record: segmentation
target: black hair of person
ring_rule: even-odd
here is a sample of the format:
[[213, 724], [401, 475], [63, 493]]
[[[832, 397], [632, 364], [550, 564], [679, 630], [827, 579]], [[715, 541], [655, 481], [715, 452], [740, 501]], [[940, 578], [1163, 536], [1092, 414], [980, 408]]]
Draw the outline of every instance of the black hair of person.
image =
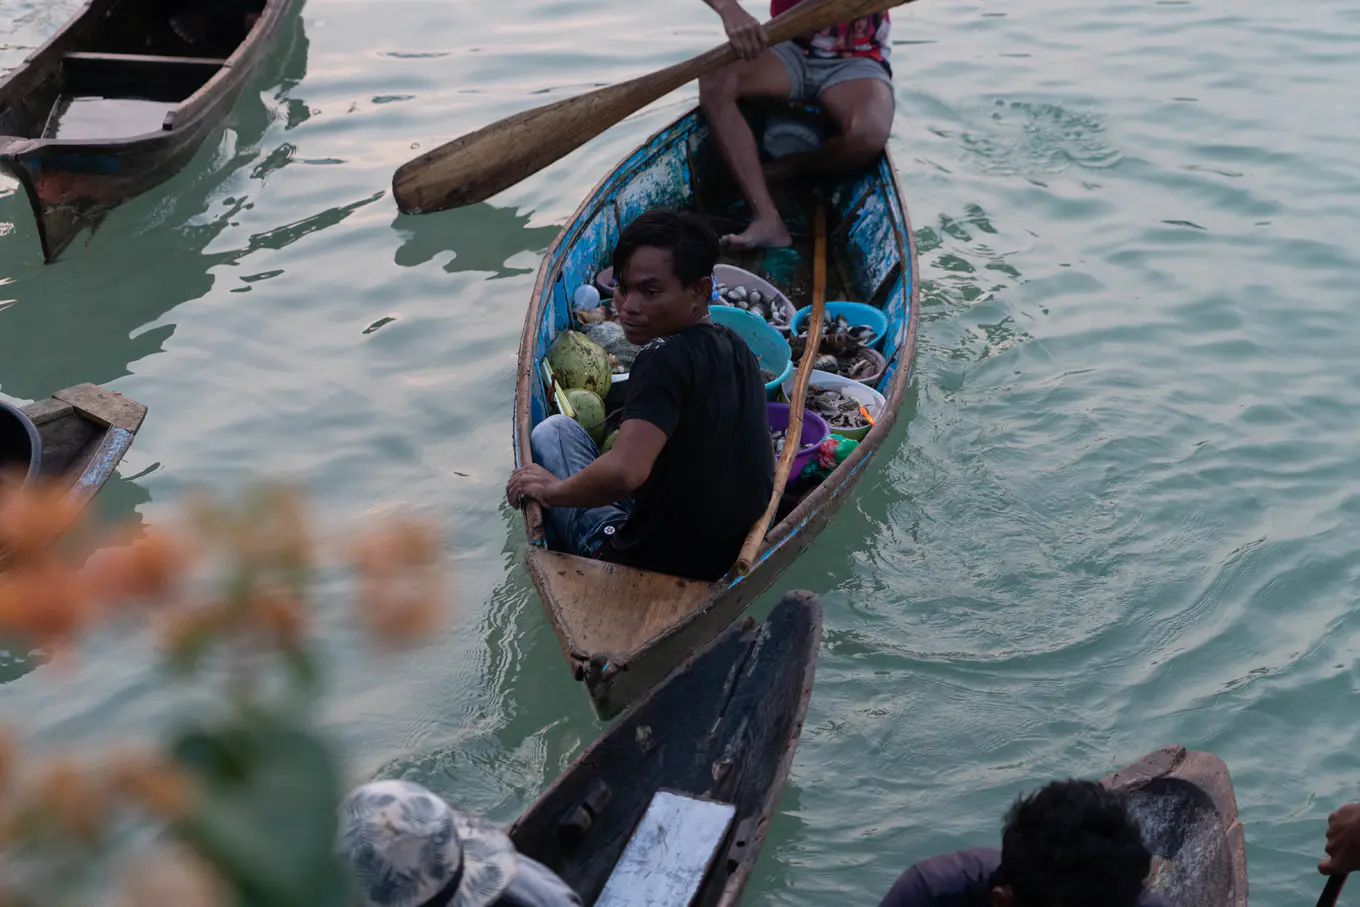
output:
[[720, 249], [718, 237], [703, 219], [691, 213], [664, 209], [654, 209], [638, 216], [622, 232], [614, 250], [613, 264], [616, 281], [625, 273], [627, 262], [638, 248], [648, 246], [667, 250], [671, 253], [673, 272], [686, 288], [701, 279], [710, 276], [718, 260]]
[[1135, 907], [1148, 875], [1151, 859], [1138, 827], [1130, 815], [1123, 796], [1091, 781], [1058, 780], [1015, 802], [1005, 817], [998, 882], [1011, 888], [1016, 907]]

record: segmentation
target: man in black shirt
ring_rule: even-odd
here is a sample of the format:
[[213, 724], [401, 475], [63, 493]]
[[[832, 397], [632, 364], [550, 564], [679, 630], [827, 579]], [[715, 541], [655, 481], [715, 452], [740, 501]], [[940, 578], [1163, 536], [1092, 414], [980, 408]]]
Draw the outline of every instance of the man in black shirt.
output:
[[1128, 907], [1171, 907], [1165, 898], [1144, 888], [1152, 860], [1121, 796], [1093, 781], [1056, 781], [1016, 802], [1006, 816], [1001, 849], [977, 848], [931, 858], [909, 867], [882, 901], [880, 907]]
[[615, 303], [627, 340], [642, 347], [630, 371], [621, 425], [612, 449], [601, 456], [585, 430], [564, 415], [551, 416], [533, 429], [530, 442], [536, 463], [516, 470], [506, 487], [512, 507], [531, 497], [546, 506], [548, 541], [554, 548], [653, 571], [704, 580], [718, 579], [732, 566], [747, 532], [766, 507], [773, 491], [773, 460], [763, 379], [754, 355], [736, 333], [712, 323], [708, 311], [719, 247], [716, 235], [701, 219], [689, 214], [657, 209], [640, 216], [622, 232], [614, 253]]

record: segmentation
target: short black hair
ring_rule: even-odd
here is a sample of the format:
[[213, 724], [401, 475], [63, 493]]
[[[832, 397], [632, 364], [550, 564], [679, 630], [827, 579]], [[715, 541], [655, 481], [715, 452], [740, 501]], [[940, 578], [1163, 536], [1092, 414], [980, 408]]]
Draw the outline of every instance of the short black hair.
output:
[[1134, 907], [1148, 875], [1152, 859], [1122, 795], [1090, 780], [1058, 780], [1015, 802], [1005, 817], [999, 883], [1010, 886], [1017, 907], [1074, 907], [1097, 904], [1106, 907]]
[[665, 209], [655, 209], [641, 214], [623, 230], [614, 251], [613, 266], [616, 281], [623, 275], [628, 261], [638, 248], [648, 246], [671, 251], [674, 273], [683, 285], [688, 286], [703, 278], [711, 275], [719, 257], [720, 250], [718, 236], [703, 219], [691, 213]]

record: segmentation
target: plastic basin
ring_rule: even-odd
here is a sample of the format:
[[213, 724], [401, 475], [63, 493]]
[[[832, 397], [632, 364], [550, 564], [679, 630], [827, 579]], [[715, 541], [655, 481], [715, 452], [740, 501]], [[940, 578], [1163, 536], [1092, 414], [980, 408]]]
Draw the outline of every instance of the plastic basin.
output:
[[[805, 465], [810, 462], [819, 444], [829, 436], [830, 428], [826, 421], [818, 414], [805, 410], [802, 425], [799, 452], [796, 456], [786, 482], [786, 487], [797, 479]], [[767, 405], [771, 432], [787, 428], [789, 424], [790, 408], [788, 404], [770, 401]]]
[[[843, 301], [829, 301], [825, 303], [825, 311], [832, 316], [843, 315], [852, 326], [867, 326], [873, 330], [874, 336], [864, 344], [871, 347], [877, 346], [882, 340], [887, 331], [887, 320], [883, 311], [867, 304]], [[792, 332], [796, 336], [801, 333], [801, 325], [807, 320], [812, 308], [808, 306], [797, 310], [791, 323]]]
[[16, 473], [25, 484], [38, 477], [42, 456], [42, 440], [35, 425], [21, 410], [0, 400], [0, 473]]
[[768, 399], [776, 395], [783, 382], [793, 370], [789, 343], [779, 332], [757, 316], [733, 307], [713, 306], [709, 310], [713, 322], [728, 327], [741, 337], [756, 356], [759, 366], [777, 376], [765, 385]]
[[[796, 312], [794, 304], [776, 287], [753, 273], [732, 265], [718, 264], [713, 270], [714, 279], [730, 287], [741, 287], [747, 290], [759, 290], [766, 299], [775, 299], [783, 309], [787, 318], [791, 322]], [[711, 308], [719, 308], [722, 306], [714, 306]]]
[[[886, 398], [875, 389], [858, 381], [832, 373], [814, 369], [811, 373], [809, 385], [838, 391], [844, 395], [858, 400], [876, 421], [886, 408]], [[831, 433], [861, 442], [871, 429], [871, 424], [857, 429], [830, 429]], [[796, 373], [785, 381], [781, 389], [781, 397], [787, 400], [792, 392], [796, 379]]]

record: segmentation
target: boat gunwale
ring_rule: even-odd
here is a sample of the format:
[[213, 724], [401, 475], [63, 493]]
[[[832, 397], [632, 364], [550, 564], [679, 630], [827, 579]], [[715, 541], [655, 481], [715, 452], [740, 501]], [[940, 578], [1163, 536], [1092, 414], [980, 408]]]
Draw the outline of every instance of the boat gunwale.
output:
[[[885, 399], [884, 412], [852, 453], [836, 468], [837, 482], [825, 481], [808, 494], [785, 518], [768, 530], [751, 571], [743, 577], [734, 568], [714, 582], [672, 576], [681, 583], [709, 586], [706, 603], [656, 635], [632, 653], [607, 653], [623, 658], [614, 665], [620, 669], [688, 630], [723, 600], [738, 595], [743, 584], [759, 584], [751, 598], [772, 584], [782, 570], [772, 572], [768, 564], [806, 525], [824, 513], [828, 522], [840, 505], [838, 492], [859, 482], [859, 470], [886, 441], [905, 398], [913, 373], [919, 320], [920, 292], [918, 253], [906, 201], [890, 152], [885, 147], [877, 162], [876, 187], [866, 191], [865, 198], [877, 194], [900, 212], [901, 223], [889, 216], [903, 269], [902, 279], [911, 281], [905, 335], [893, 358], [899, 365]], [[550, 314], [552, 299], [548, 289], [566, 265], [567, 257], [558, 253], [576, 243], [611, 199], [606, 190], [617, 179], [620, 187], [678, 142], [687, 141], [703, 118], [698, 108], [690, 109], [652, 133], [594, 185], [545, 251], [532, 292], [532, 305], [526, 313], [519, 346], [515, 402], [516, 411], [512, 443], [515, 466], [526, 465], [532, 415], [532, 383], [536, 379], [535, 356], [539, 327]], [[572, 627], [566, 621], [541, 554], [546, 553], [542, 507], [531, 499], [523, 509], [531, 578], [549, 614], [564, 654], [583, 680], [582, 662], [597, 653], [579, 651]], [[695, 121], [667, 143], [660, 143], [666, 134], [682, 127], [686, 120]], [[593, 684], [588, 683], [598, 709], [600, 701]], [[618, 570], [650, 573], [618, 564]], [[607, 699], [607, 679], [601, 685]]]

